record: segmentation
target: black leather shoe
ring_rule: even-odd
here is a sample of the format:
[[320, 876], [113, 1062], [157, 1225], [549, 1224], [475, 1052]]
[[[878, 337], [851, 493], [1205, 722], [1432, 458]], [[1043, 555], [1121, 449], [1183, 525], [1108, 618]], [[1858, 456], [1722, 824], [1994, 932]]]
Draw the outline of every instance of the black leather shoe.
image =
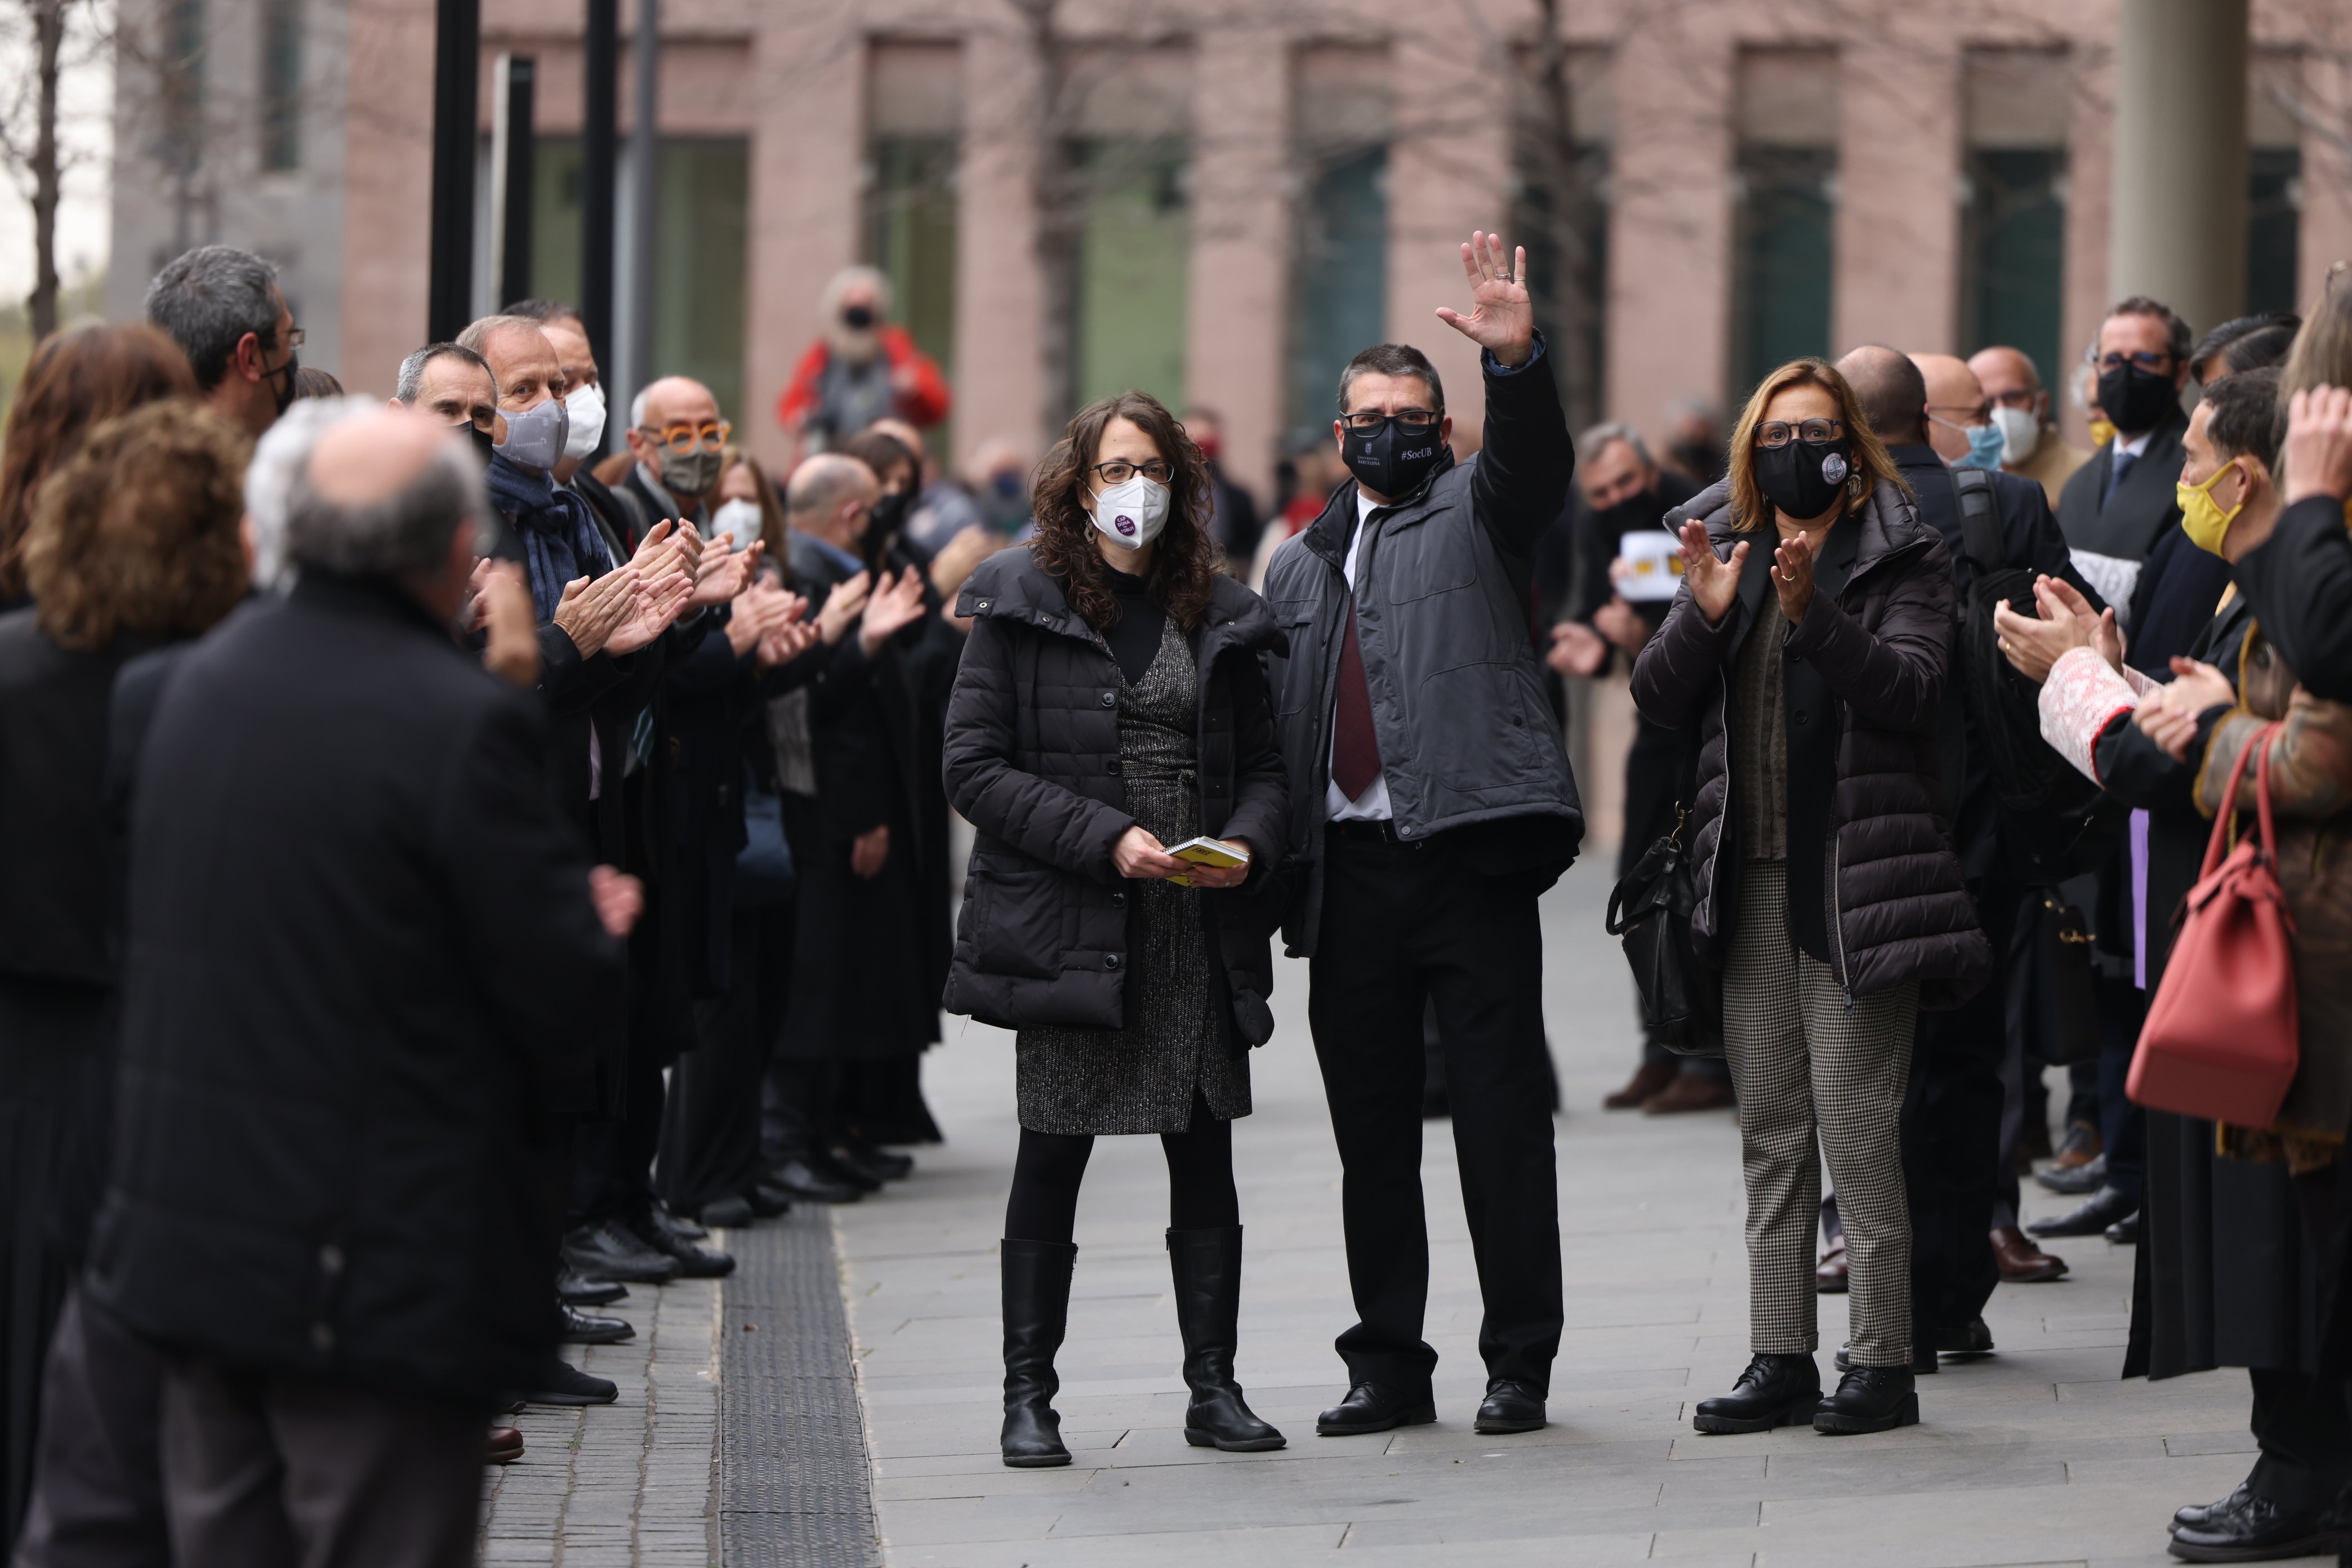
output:
[[584, 1274], [566, 1262], [560, 1266], [557, 1279], [557, 1290], [560, 1300], [572, 1305], [589, 1306], [608, 1305], [626, 1298], [628, 1292], [626, 1287], [619, 1282]]
[[681, 1277], [698, 1279], [723, 1277], [731, 1273], [737, 1265], [731, 1255], [719, 1248], [702, 1247], [696, 1241], [686, 1237], [671, 1225], [664, 1224], [665, 1213], [656, 1206], [634, 1217], [628, 1228], [648, 1246], [676, 1260]]
[[763, 1181], [755, 1184], [741, 1195], [752, 1214], [759, 1218], [777, 1217], [791, 1212], [792, 1203], [789, 1194]]
[[1694, 1429], [1704, 1434], [1741, 1434], [1763, 1431], [1808, 1421], [1821, 1403], [1821, 1386], [1816, 1364], [1810, 1354], [1767, 1353], [1755, 1355], [1729, 1394], [1700, 1401], [1694, 1411]]
[[2137, 1246], [2140, 1238], [2141, 1216], [2137, 1211], [2107, 1227], [2103, 1236], [2111, 1244], [2121, 1246]]
[[2213, 1512], [2201, 1526], [2177, 1526], [2168, 1549], [2172, 1555], [2191, 1562], [2216, 1563], [2256, 1562], [2305, 1556], [2339, 1551], [2343, 1533], [2325, 1513], [2316, 1510], [2289, 1513], [2267, 1498], [2250, 1492], [2234, 1510]]
[[2035, 1177], [2036, 1183], [2049, 1191], [2066, 1195], [2082, 1195], [2095, 1192], [2105, 1185], [2107, 1165], [2103, 1153], [2084, 1164], [2069, 1168], [2055, 1168], [2038, 1173]]
[[1526, 1381], [1512, 1379], [1490, 1379], [1486, 1397], [1474, 1420], [1474, 1432], [1484, 1435], [1507, 1435], [1538, 1430], [1547, 1425], [1544, 1394]]
[[730, 1229], [746, 1228], [752, 1224], [756, 1216], [751, 1203], [742, 1195], [729, 1195], [715, 1200], [704, 1205], [698, 1217], [705, 1227]]
[[835, 1163], [878, 1182], [904, 1180], [914, 1169], [915, 1162], [912, 1156], [860, 1141], [838, 1144], [831, 1151]]
[[1184, 1349], [1183, 1375], [1191, 1394], [1183, 1433], [1188, 1445], [1234, 1452], [1267, 1451], [1286, 1446], [1284, 1434], [1252, 1413], [1234, 1373], [1242, 1264], [1242, 1226], [1236, 1226], [1166, 1231], [1180, 1333]]
[[617, 1399], [617, 1386], [614, 1382], [587, 1373], [561, 1360], [552, 1358], [535, 1373], [532, 1387], [526, 1390], [523, 1397], [530, 1404], [562, 1406], [579, 1406], [612, 1404]]
[[[1911, 1369], [1915, 1375], [1935, 1374], [1941, 1371], [1934, 1343], [1923, 1345], [1915, 1341], [1914, 1357]], [[1849, 1343], [1840, 1347], [1833, 1356], [1833, 1363], [1836, 1371], [1843, 1374], [1852, 1370], [1851, 1347]]]
[[634, 1325], [622, 1318], [582, 1312], [565, 1303], [560, 1306], [559, 1340], [563, 1342], [594, 1345], [613, 1343], [634, 1337]]
[[2231, 1494], [2212, 1503], [2187, 1505], [2178, 1510], [2173, 1517], [2173, 1529], [2206, 1527], [2219, 1518], [2242, 1508], [2252, 1494], [2247, 1483], [2242, 1482]]
[[862, 1194], [878, 1192], [884, 1184], [882, 1178], [845, 1163], [828, 1149], [807, 1156], [807, 1163], [818, 1173], [838, 1184], [848, 1186]]
[[663, 1284], [678, 1277], [680, 1270], [677, 1260], [651, 1247], [616, 1218], [576, 1229], [564, 1238], [564, 1259], [583, 1274], [601, 1279]]
[[1933, 1341], [1934, 1350], [1942, 1353], [1971, 1358], [1988, 1355], [1993, 1352], [1995, 1346], [1990, 1329], [1980, 1315], [1961, 1326], [1938, 1331]]
[[651, 1222], [666, 1233], [688, 1241], [700, 1241], [709, 1238], [709, 1229], [696, 1219], [677, 1215], [658, 1199], [650, 1205]]
[[2111, 1225], [2137, 1212], [2138, 1200], [2111, 1187], [2102, 1187], [2082, 1205], [2065, 1215], [2027, 1225], [2028, 1233], [2039, 1237], [2100, 1236]]
[[1064, 1337], [1076, 1248], [1073, 1244], [1005, 1238], [1001, 1243], [1001, 1277], [1004, 1373], [1003, 1419], [1000, 1440], [1002, 1462], [1011, 1468], [1047, 1468], [1069, 1465], [1072, 1458], [1059, 1435], [1058, 1415], [1050, 1404], [1059, 1385], [1053, 1362]]
[[1822, 1399], [1813, 1414], [1813, 1426], [1822, 1435], [1845, 1435], [1878, 1432], [1916, 1424], [1919, 1411], [1913, 1373], [1909, 1369], [1858, 1366], [1844, 1373], [1837, 1392]]
[[1317, 1419], [1318, 1436], [1341, 1436], [1376, 1433], [1402, 1426], [1432, 1424], [1435, 1419], [1433, 1397], [1424, 1390], [1416, 1395], [1393, 1393], [1370, 1382], [1354, 1384], [1339, 1405], [1323, 1411]]
[[791, 1201], [833, 1204], [856, 1203], [863, 1194], [857, 1187], [827, 1174], [804, 1158], [795, 1157], [781, 1163], [769, 1173], [763, 1185]]

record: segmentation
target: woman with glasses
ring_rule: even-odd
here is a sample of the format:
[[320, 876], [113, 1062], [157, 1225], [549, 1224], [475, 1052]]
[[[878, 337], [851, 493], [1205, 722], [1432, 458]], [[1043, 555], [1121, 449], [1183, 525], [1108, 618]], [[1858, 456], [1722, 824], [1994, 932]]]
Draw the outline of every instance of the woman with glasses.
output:
[[[1754, 1432], [1809, 1419], [1821, 1433], [1875, 1432], [1917, 1421], [1909, 1296], [1910, 1232], [1896, 1132], [1918, 1007], [1955, 1005], [1985, 981], [1992, 961], [1944, 828], [1933, 729], [1947, 673], [1954, 589], [1946, 544], [1917, 510], [1843, 376], [1810, 358], [1780, 366], [1751, 395], [1731, 440], [1728, 475], [1679, 514], [1685, 581], [1663, 626], [1636, 660], [1632, 691], [1645, 719], [1672, 727], [1698, 723], [1702, 752], [1690, 826], [1697, 899], [1691, 934], [1702, 958], [1720, 970], [1727, 1053], [1741, 1110], [1753, 1359], [1731, 1393], [1696, 1405], [1700, 1433]], [[1850, 1260], [1850, 1367], [1833, 1395], [1820, 1394], [1811, 1243], [1824, 1153], [1838, 1195]]]
[[[1242, 1237], [1232, 1166], [1231, 1121], [1251, 1110], [1247, 1050], [1271, 1035], [1269, 923], [1258, 901], [1280, 847], [1287, 795], [1258, 655], [1283, 643], [1265, 602], [1219, 570], [1205, 459], [1166, 408], [1147, 394], [1130, 393], [1090, 405], [1075, 418], [1036, 477], [1034, 541], [984, 561], [963, 587], [957, 610], [972, 626], [948, 710], [945, 775], [954, 805], [976, 827], [945, 1007], [1015, 1030], [1021, 1140], [1001, 1250], [1005, 1388], [1002, 1453], [1009, 1467], [1069, 1464], [1052, 1403], [1076, 1250], [1072, 1238], [1078, 1189], [1096, 1135], [1160, 1133], [1171, 1177], [1170, 1253], [1188, 1387], [1187, 1442], [1236, 1452], [1282, 1447], [1284, 1436], [1252, 1414], [1234, 1376]], [[1171, 854], [1199, 835], [1218, 842], [1207, 864]]]

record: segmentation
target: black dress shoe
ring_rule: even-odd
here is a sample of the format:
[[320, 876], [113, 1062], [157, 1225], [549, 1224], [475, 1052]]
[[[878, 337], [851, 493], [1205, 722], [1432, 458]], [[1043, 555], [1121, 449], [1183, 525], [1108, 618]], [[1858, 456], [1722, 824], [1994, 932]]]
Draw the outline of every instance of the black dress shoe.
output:
[[1341, 1403], [1322, 1412], [1317, 1419], [1318, 1436], [1341, 1436], [1377, 1433], [1401, 1426], [1432, 1424], [1435, 1419], [1433, 1400], [1426, 1391], [1415, 1394], [1399, 1394], [1367, 1382], [1353, 1384]]
[[836, 1145], [832, 1151], [835, 1163], [879, 1182], [902, 1180], [910, 1174], [915, 1165], [914, 1157], [861, 1141]]
[[2141, 1216], [2137, 1211], [2107, 1226], [2104, 1234], [2105, 1239], [2112, 1244], [2121, 1246], [2137, 1246], [2140, 1238]]
[[808, 1161], [813, 1169], [836, 1183], [853, 1187], [861, 1193], [878, 1192], [884, 1184], [883, 1177], [843, 1162], [834, 1151], [826, 1150], [809, 1156]]
[[2111, 1225], [2138, 1211], [2138, 1200], [2112, 1187], [2103, 1187], [2083, 1205], [2063, 1215], [2034, 1222], [2025, 1227], [2030, 1234], [2040, 1237], [2100, 1236]]
[[762, 1181], [755, 1184], [741, 1195], [752, 1215], [759, 1218], [778, 1217], [790, 1212], [792, 1205], [790, 1196]]
[[2343, 1532], [2323, 1511], [2315, 1510], [2288, 1513], [2269, 1499], [2250, 1492], [2236, 1509], [2211, 1513], [2201, 1526], [2177, 1526], [2168, 1549], [2172, 1555], [2191, 1562], [2216, 1563], [2258, 1562], [2304, 1556], [2338, 1551]]
[[2049, 1191], [2065, 1195], [2083, 1195], [2097, 1191], [2105, 1184], [2107, 1166], [2105, 1156], [2101, 1155], [2084, 1164], [2068, 1168], [2055, 1168], [2038, 1173], [2035, 1177], [2036, 1183]]
[[1547, 1425], [1544, 1394], [1525, 1380], [1496, 1379], [1489, 1382], [1486, 1398], [1475, 1414], [1474, 1432], [1486, 1435], [1507, 1435], [1537, 1430]]
[[700, 1241], [708, 1238], [709, 1229], [696, 1219], [677, 1215], [658, 1199], [650, 1205], [650, 1216], [653, 1224], [667, 1233], [689, 1241]]
[[708, 1227], [730, 1229], [744, 1228], [751, 1225], [756, 1215], [751, 1204], [742, 1195], [728, 1195], [703, 1205], [699, 1216], [701, 1223]]
[[1980, 1315], [1961, 1326], [1938, 1331], [1934, 1337], [1933, 1345], [1936, 1352], [1964, 1357], [1979, 1357], [1992, 1353], [1995, 1348], [1990, 1331]]
[[1729, 1394], [1700, 1401], [1694, 1411], [1694, 1429], [1704, 1434], [1739, 1434], [1759, 1432], [1810, 1420], [1822, 1399], [1817, 1366], [1810, 1354], [1768, 1353], [1755, 1355]]
[[625, 1319], [583, 1312], [567, 1304], [561, 1304], [558, 1339], [563, 1342], [595, 1345], [613, 1343], [634, 1337], [634, 1325]]
[[1814, 1430], [1825, 1435], [1845, 1435], [1881, 1432], [1918, 1422], [1918, 1406], [1913, 1374], [1909, 1368], [1856, 1366], [1845, 1373], [1837, 1391], [1821, 1401], [1813, 1415]]
[[854, 1203], [863, 1195], [856, 1186], [835, 1178], [806, 1159], [798, 1156], [781, 1163], [771, 1171], [762, 1185], [791, 1201], [833, 1204]]
[[525, 1391], [524, 1397], [529, 1403], [544, 1405], [576, 1406], [612, 1404], [617, 1399], [618, 1386], [612, 1381], [589, 1374], [559, 1359], [551, 1358], [534, 1375], [534, 1386]]
[[2212, 1503], [2186, 1505], [2176, 1510], [2173, 1520], [2173, 1529], [2204, 1527], [2221, 1516], [2242, 1508], [2252, 1495], [2248, 1483], [2242, 1482], [2231, 1494]]
[[557, 1294], [565, 1302], [579, 1306], [608, 1305], [626, 1298], [628, 1293], [625, 1286], [616, 1281], [585, 1275], [567, 1262], [560, 1266], [557, 1281]]
[[733, 1257], [722, 1249], [704, 1247], [661, 1222], [665, 1213], [657, 1206], [633, 1217], [629, 1228], [648, 1246], [676, 1260], [681, 1277], [698, 1279], [723, 1277], [731, 1273], [737, 1265]]
[[[1941, 1372], [1936, 1347], [1932, 1342], [1923, 1345], [1915, 1341], [1914, 1357], [1911, 1369], [1915, 1375], [1935, 1374]], [[1833, 1358], [1834, 1368], [1842, 1374], [1852, 1370], [1851, 1347], [1850, 1343], [1840, 1346]]]
[[564, 1239], [564, 1258], [579, 1271], [596, 1278], [663, 1284], [679, 1276], [678, 1261], [649, 1245], [616, 1218], [596, 1224], [577, 1228]]

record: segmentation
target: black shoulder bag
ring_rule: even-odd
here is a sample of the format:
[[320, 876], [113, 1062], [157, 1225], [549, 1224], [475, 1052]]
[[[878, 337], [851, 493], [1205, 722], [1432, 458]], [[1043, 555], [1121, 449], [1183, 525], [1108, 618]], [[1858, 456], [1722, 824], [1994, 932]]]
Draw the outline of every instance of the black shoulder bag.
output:
[[1695, 877], [1681, 835], [1688, 813], [1679, 809], [1675, 829], [1652, 846], [1612, 892], [1604, 925], [1609, 935], [1620, 936], [1638, 989], [1643, 1022], [1650, 1037], [1681, 1056], [1720, 1058], [1724, 1053], [1719, 983], [1697, 956], [1691, 941], [1691, 921], [1696, 903]]

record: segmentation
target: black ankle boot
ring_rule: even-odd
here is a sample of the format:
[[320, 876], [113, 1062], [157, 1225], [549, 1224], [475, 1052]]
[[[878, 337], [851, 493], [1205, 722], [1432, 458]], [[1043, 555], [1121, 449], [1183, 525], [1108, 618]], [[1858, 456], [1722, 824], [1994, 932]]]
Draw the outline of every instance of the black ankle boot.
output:
[[1845, 1373], [1836, 1393], [1821, 1401], [1813, 1419], [1814, 1429], [1827, 1436], [1880, 1432], [1918, 1422], [1918, 1405], [1912, 1370], [1906, 1367], [1855, 1366]]
[[1810, 1420], [1822, 1399], [1818, 1368], [1811, 1354], [1761, 1353], [1755, 1355], [1729, 1394], [1700, 1401], [1694, 1413], [1694, 1429], [1706, 1434], [1733, 1434], [1759, 1432]]
[[1237, 1452], [1265, 1451], [1286, 1446], [1284, 1435], [1252, 1414], [1234, 1376], [1242, 1251], [1242, 1227], [1235, 1226], [1166, 1232], [1180, 1330], [1185, 1352], [1183, 1373], [1192, 1394], [1183, 1434], [1189, 1445]]
[[1003, 1464], [1018, 1468], [1069, 1465], [1072, 1457], [1059, 1436], [1058, 1415], [1050, 1404], [1059, 1386], [1053, 1361], [1064, 1339], [1076, 1247], [1073, 1244], [1009, 1239], [1001, 1242], [1002, 1304], [1004, 1365], [1004, 1418], [1000, 1440]]

